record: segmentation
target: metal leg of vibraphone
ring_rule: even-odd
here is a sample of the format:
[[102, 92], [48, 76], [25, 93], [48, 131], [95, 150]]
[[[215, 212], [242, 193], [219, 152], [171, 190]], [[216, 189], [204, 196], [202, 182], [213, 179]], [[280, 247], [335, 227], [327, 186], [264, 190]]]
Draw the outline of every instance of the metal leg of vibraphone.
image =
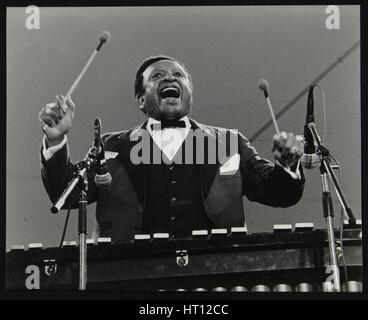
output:
[[273, 289], [274, 292], [292, 292], [293, 290], [292, 291], [292, 286], [291, 286], [287, 284], [278, 284], [274, 286]]
[[248, 290], [246, 287], [242, 286], [235, 286], [237, 287], [233, 287], [230, 291], [237, 292], [247, 292]]
[[348, 281], [344, 283], [343, 283], [342, 287], [344, 292], [362, 292], [362, 282], [356, 281]]
[[335, 292], [334, 286], [332, 282], [324, 282], [321, 284], [321, 288], [323, 292]]
[[[240, 285], [230, 288], [232, 287], [227, 288], [222, 286], [215, 287], [212, 289], [208, 289], [201, 287], [195, 288], [189, 291], [203, 292], [207, 291], [218, 292], [225, 292], [229, 291], [234, 292], [246, 292], [250, 291], [255, 292], [313, 292], [317, 291], [326, 292], [335, 292], [333, 283], [329, 282], [323, 282], [318, 285], [314, 285], [311, 283], [299, 283], [294, 286], [294, 285], [284, 283], [280, 283], [272, 286], [261, 284], [257, 285], [247, 288], [246, 286]], [[344, 292], [362, 292], [362, 282], [356, 281], [349, 281], [342, 284], [342, 288]], [[189, 289], [179, 288], [174, 291], [187, 291]], [[157, 291], [165, 291], [167, 290], [161, 289]]]
[[295, 290], [297, 292], [312, 292], [314, 291], [313, 286], [312, 284], [308, 283], [300, 283], [296, 285]]
[[[312, 268], [307, 270], [303, 269], [291, 269], [286, 272], [283, 270], [276, 270], [264, 272], [234, 273], [218, 275], [206, 275], [191, 277], [192, 276], [176, 279], [178, 281], [167, 281], [167, 287], [164, 286], [162, 281], [157, 282], [157, 290], [162, 291], [180, 291], [203, 292], [274, 292], [275, 294], [279, 292], [295, 292], [299, 293], [308, 292], [336, 292], [333, 287], [333, 283], [325, 280], [324, 268]], [[346, 281], [345, 276], [341, 280], [342, 292], [362, 292], [361, 271], [360, 267], [351, 267], [347, 269], [350, 281]]]
[[229, 290], [224, 287], [216, 287], [214, 288], [210, 291], [219, 292], [224, 292]]
[[270, 292], [271, 290], [269, 286], [264, 285], [260, 284], [261, 285], [257, 285], [253, 287], [252, 287], [251, 291], [254, 292]]
[[[266, 285], [257, 285], [252, 287], [250, 291], [255, 292], [315, 292], [316, 290], [312, 284], [308, 283], [298, 283], [293, 289], [293, 286], [286, 284], [278, 284], [272, 287], [272, 289]], [[195, 288], [190, 291], [201, 292], [206, 292], [210, 291], [215, 292], [225, 292], [229, 291], [234, 292], [247, 292], [249, 291], [247, 287], [239, 285], [234, 287], [230, 289], [223, 287], [216, 287], [211, 290], [206, 289], [201, 287]], [[349, 281], [342, 284], [343, 292], [362, 292], [362, 283], [358, 281]], [[323, 282], [319, 287], [319, 291], [326, 292], [335, 292], [333, 284], [330, 282]], [[183, 288], [179, 288], [174, 291], [189, 291]], [[156, 291], [164, 292], [168, 290], [160, 289]]]

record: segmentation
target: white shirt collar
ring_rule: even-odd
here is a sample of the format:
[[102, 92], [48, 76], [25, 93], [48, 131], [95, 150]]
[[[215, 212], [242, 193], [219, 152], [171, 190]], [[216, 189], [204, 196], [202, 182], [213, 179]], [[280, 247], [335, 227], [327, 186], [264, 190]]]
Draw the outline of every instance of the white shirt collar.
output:
[[[146, 127], [149, 132], [151, 133], [152, 132], [151, 125], [157, 123], [158, 123], [162, 122], [153, 118], [149, 117], [147, 123]], [[182, 129], [190, 129], [191, 125], [188, 116], [185, 116], [178, 120], [183, 120], [185, 122], [186, 126], [185, 128], [179, 128]]]
[[179, 127], [181, 128], [166, 128], [162, 130], [152, 130], [152, 124], [160, 123], [160, 121], [152, 118], [148, 118], [147, 125], [146, 127], [153, 140], [171, 162], [175, 156], [183, 143], [190, 130], [191, 125], [188, 117], [185, 116], [178, 120], [183, 120], [187, 126], [185, 128]]

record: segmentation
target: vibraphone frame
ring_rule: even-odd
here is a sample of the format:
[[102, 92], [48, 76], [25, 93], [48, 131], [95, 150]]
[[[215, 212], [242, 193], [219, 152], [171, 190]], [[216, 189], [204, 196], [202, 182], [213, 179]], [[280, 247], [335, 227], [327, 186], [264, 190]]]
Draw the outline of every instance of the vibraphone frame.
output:
[[[272, 288], [280, 284], [287, 284], [294, 292], [300, 283], [310, 283], [314, 291], [323, 291], [321, 285], [328, 278], [329, 254], [326, 230], [315, 230], [306, 232], [270, 233], [261, 233], [235, 237], [223, 236], [209, 236], [199, 239], [141, 240], [126, 244], [88, 244], [88, 276], [87, 289], [109, 289], [128, 291], [152, 291], [159, 290], [174, 291], [180, 289], [191, 291], [201, 287], [209, 291], [220, 287], [229, 290], [239, 285], [250, 291], [257, 285], [265, 285]], [[46, 273], [50, 260], [54, 259], [56, 248], [13, 250], [7, 253], [7, 289], [25, 289], [25, 280], [29, 276], [25, 271], [28, 265], [36, 265], [40, 271], [40, 288], [45, 290], [48, 277]], [[347, 280], [362, 281], [362, 264], [361, 229], [343, 231], [344, 256], [348, 275], [346, 280], [341, 255], [338, 259], [342, 284]], [[50, 289], [78, 289], [78, 248], [74, 246], [62, 248]], [[336, 239], [339, 240], [339, 234], [336, 230]]]

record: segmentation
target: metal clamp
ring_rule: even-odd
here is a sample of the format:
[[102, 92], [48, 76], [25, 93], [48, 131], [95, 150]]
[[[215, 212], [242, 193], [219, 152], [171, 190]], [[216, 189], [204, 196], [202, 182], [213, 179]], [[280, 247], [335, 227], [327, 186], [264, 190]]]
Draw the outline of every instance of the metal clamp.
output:
[[53, 275], [56, 274], [57, 270], [57, 264], [55, 264], [55, 259], [51, 259], [47, 260], [43, 260], [44, 264], [44, 268], [46, 275], [50, 276], [52, 270]]
[[176, 253], [176, 262], [179, 267], [184, 267], [189, 264], [189, 259], [188, 255], [187, 250], [177, 250]]

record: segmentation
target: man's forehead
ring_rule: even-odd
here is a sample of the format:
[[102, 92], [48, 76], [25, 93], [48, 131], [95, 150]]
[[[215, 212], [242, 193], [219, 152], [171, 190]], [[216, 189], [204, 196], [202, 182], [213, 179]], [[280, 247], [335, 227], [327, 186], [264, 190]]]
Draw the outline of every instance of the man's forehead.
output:
[[187, 73], [185, 69], [184, 69], [182, 65], [175, 61], [169, 60], [161, 60], [154, 63], [147, 67], [145, 71], [143, 73], [144, 78], [145, 78], [153, 72], [153, 71], [161, 69], [165, 70], [168, 69], [178, 69], [183, 71], [186, 73]]

